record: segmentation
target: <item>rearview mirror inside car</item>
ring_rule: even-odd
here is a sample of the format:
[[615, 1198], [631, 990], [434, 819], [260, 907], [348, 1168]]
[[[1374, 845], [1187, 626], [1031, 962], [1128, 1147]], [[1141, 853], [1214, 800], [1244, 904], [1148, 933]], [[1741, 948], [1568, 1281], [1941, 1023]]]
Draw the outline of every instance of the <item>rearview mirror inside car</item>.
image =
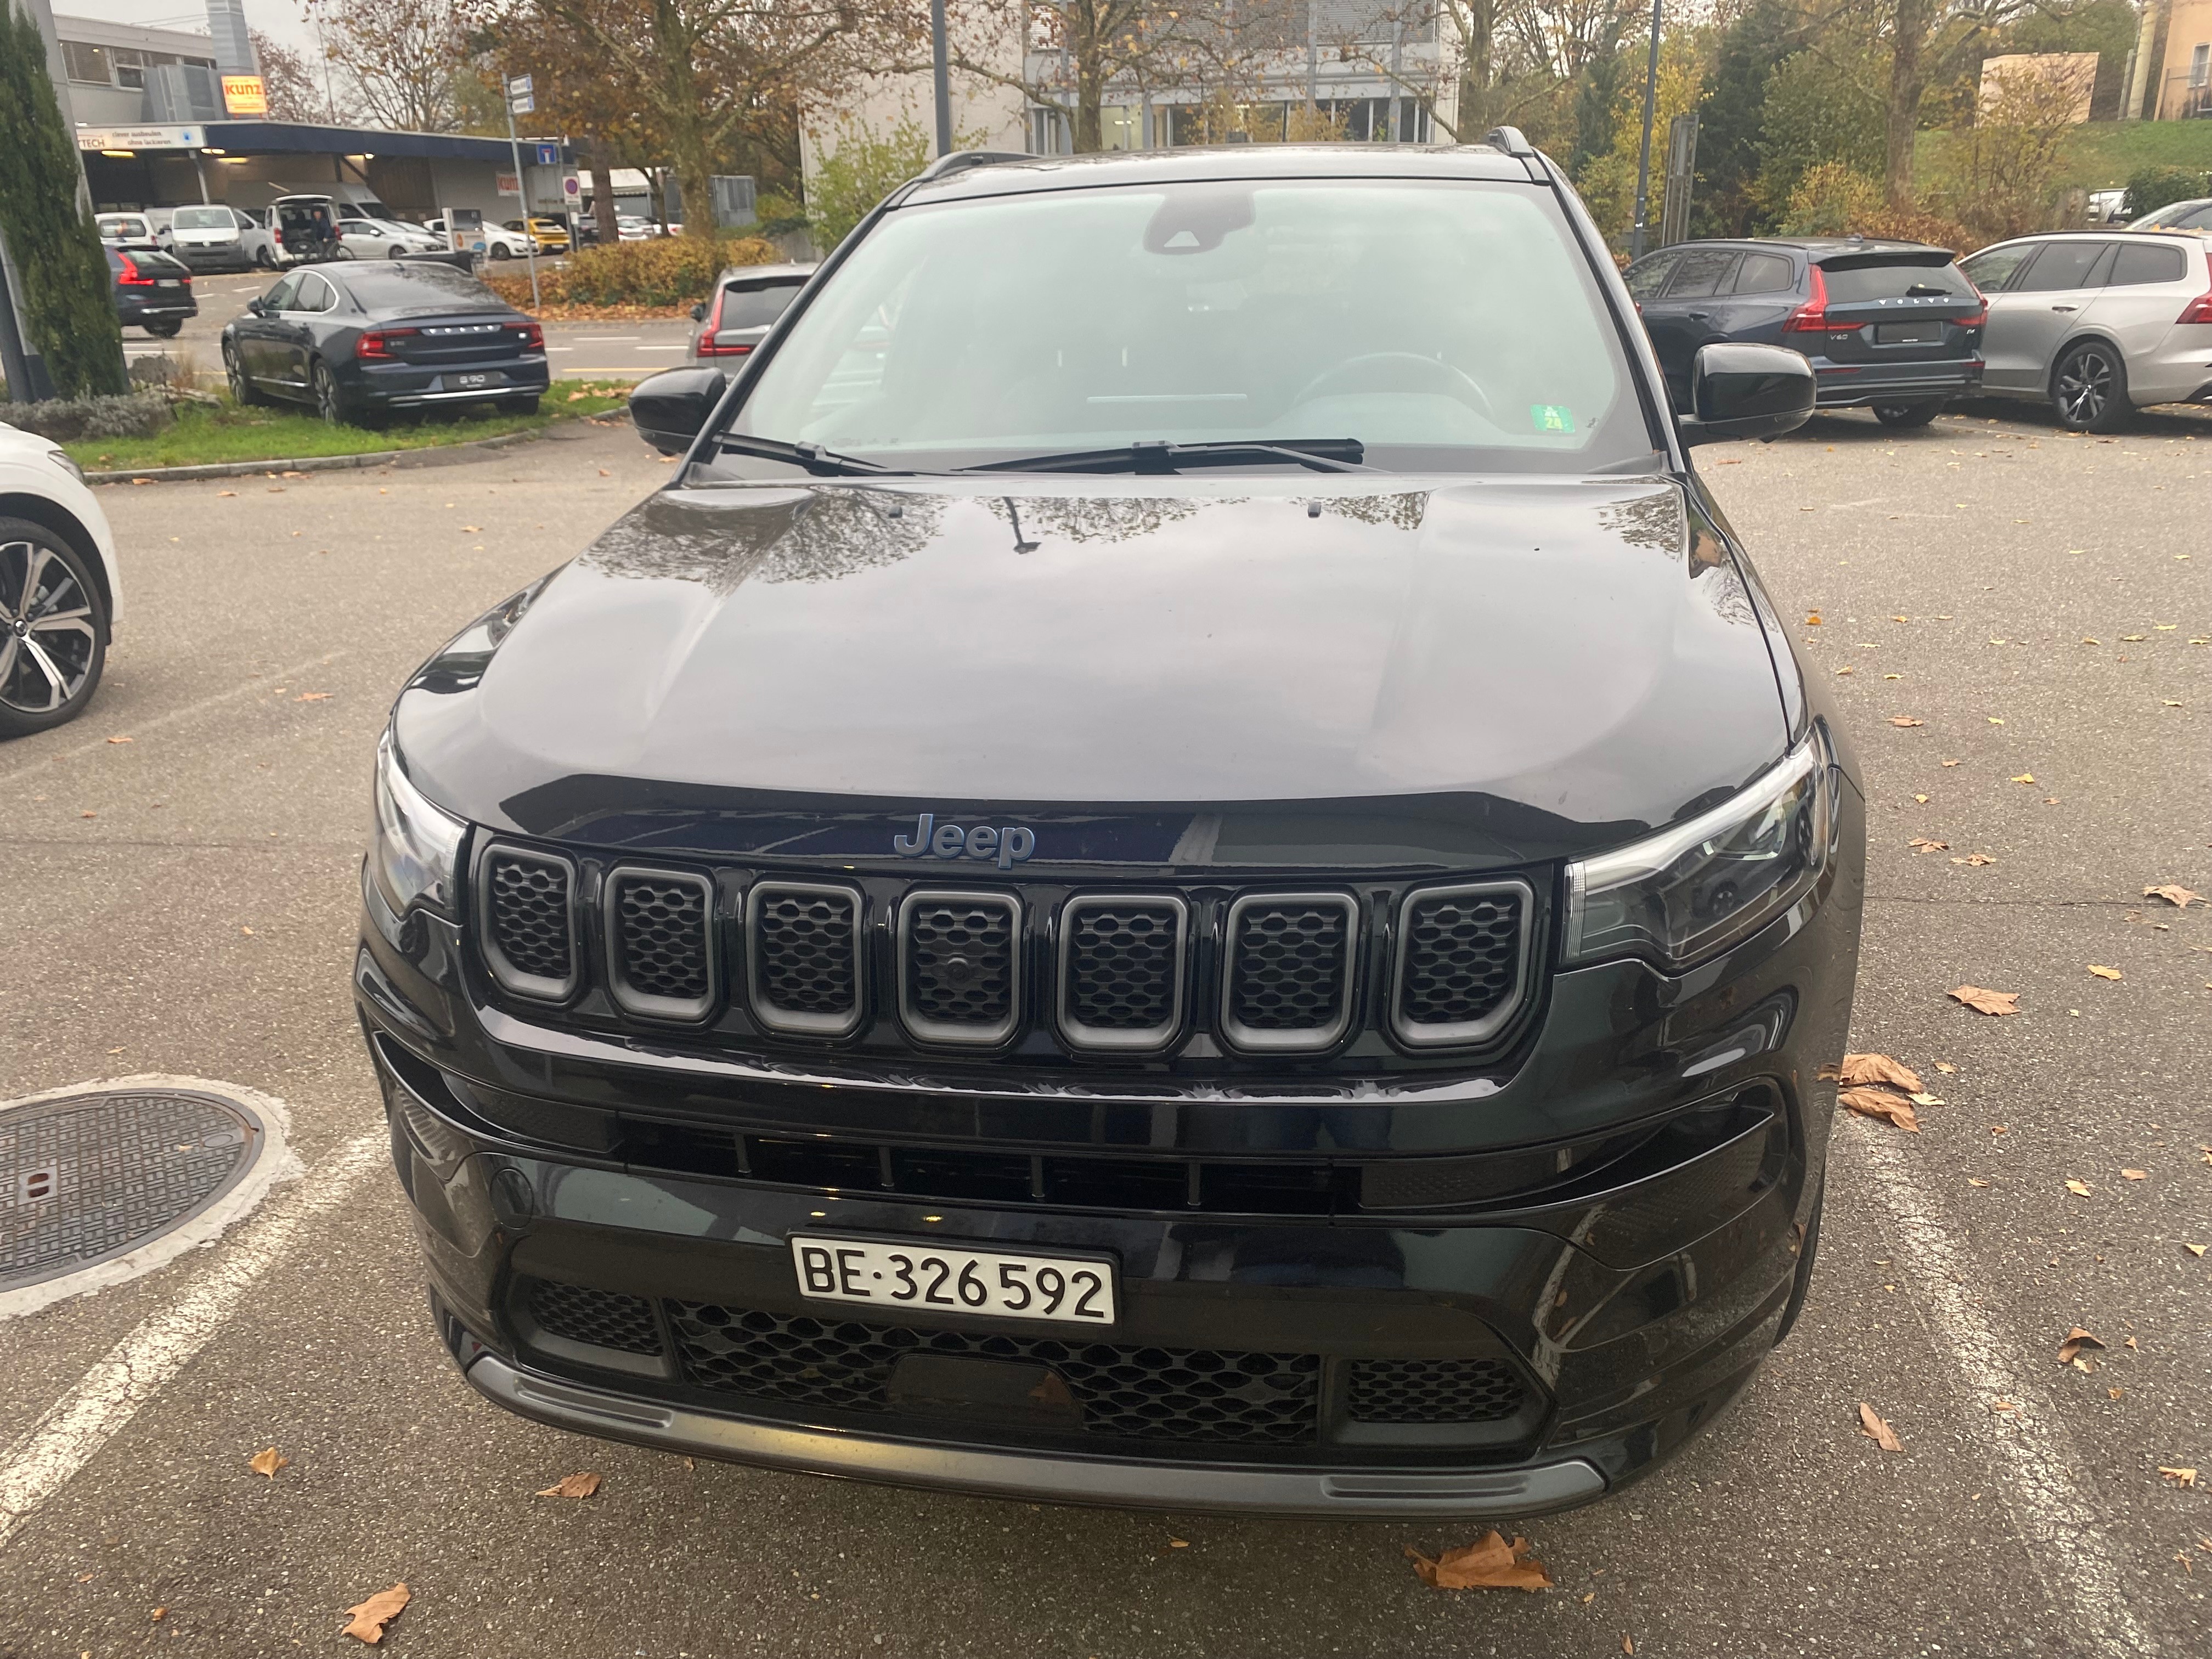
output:
[[637, 384], [629, 402], [633, 422], [646, 441], [664, 454], [680, 454], [688, 449], [714, 410], [727, 386], [727, 377], [718, 368], [678, 368], [659, 373]]
[[1692, 365], [1691, 385], [1692, 413], [1680, 416], [1678, 424], [1686, 446], [1734, 440], [1771, 440], [1802, 426], [1814, 409], [1817, 389], [1813, 368], [1804, 356], [1786, 348], [1744, 343], [1715, 343], [1699, 349]]

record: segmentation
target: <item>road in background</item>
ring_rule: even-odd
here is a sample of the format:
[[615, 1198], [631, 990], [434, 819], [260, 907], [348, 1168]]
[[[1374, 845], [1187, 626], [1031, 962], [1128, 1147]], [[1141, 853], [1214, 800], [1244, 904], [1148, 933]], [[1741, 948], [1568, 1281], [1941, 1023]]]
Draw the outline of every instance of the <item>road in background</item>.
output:
[[[99, 704], [77, 725], [0, 749], [0, 889], [21, 896], [0, 948], [0, 1097], [139, 1071], [228, 1079], [288, 1098], [320, 1219], [296, 1232], [189, 1363], [112, 1431], [0, 1548], [0, 1655], [258, 1655], [331, 1650], [346, 1607], [403, 1579], [415, 1595], [385, 1644], [400, 1656], [695, 1656], [1355, 1659], [1644, 1656], [2194, 1656], [2212, 1623], [2212, 1255], [2211, 1125], [2212, 910], [2142, 897], [2148, 884], [2211, 890], [2212, 425], [2163, 416], [2119, 439], [2069, 438], [2036, 421], [1956, 416], [1901, 434], [1855, 415], [1821, 417], [1792, 440], [1698, 453], [1856, 752], [1869, 799], [1869, 913], [1854, 1045], [1898, 1054], [1940, 1095], [1917, 1135], [1854, 1116], [1838, 1124], [1820, 1267], [1798, 1330], [1726, 1417], [1658, 1475], [1590, 1509], [1521, 1525], [1559, 1585], [1546, 1595], [1427, 1590], [1401, 1553], [1470, 1541], [1471, 1524], [1267, 1522], [1035, 1507], [772, 1474], [604, 1444], [521, 1422], [476, 1400], [439, 1353], [426, 1316], [409, 1212], [386, 1167], [348, 1175], [381, 1115], [348, 999], [368, 763], [393, 688], [459, 623], [568, 556], [668, 473], [631, 435], [592, 428], [459, 465], [106, 490], [133, 605]], [[261, 1263], [251, 1230], [127, 1286], [0, 1327], [0, 1447], [29, 1430], [119, 1342], [183, 1305], [220, 1262]], [[1946, 994], [1963, 983], [2021, 993], [2018, 1017], [1974, 1014]], [[2075, 1323], [2104, 1340], [2083, 1371], [2055, 1362]], [[588, 1502], [532, 1496], [583, 1469], [606, 1480]], [[1859, 1432], [1862, 1401], [1896, 1426], [1901, 1455]], [[273, 1443], [292, 1463], [266, 1480], [246, 1460]], [[2204, 1470], [2191, 1491], [2160, 1468]]]

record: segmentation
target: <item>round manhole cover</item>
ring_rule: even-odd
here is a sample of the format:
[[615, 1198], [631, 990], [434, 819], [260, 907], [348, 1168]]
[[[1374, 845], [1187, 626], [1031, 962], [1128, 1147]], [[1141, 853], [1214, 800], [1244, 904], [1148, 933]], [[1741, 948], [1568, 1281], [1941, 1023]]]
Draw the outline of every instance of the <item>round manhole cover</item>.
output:
[[238, 1206], [226, 1204], [268, 1153], [273, 1137], [281, 1149], [283, 1126], [272, 1113], [226, 1093], [189, 1086], [107, 1086], [60, 1091], [0, 1109], [0, 1310], [19, 1291], [79, 1275], [185, 1231], [198, 1235], [185, 1243], [204, 1242]]

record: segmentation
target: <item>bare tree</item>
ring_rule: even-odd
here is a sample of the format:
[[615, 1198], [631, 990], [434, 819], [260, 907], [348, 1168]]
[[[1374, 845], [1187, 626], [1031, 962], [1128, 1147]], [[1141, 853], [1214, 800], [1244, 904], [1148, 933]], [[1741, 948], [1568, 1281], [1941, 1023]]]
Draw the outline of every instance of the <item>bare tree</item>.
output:
[[[1185, 16], [1186, 8], [1172, 0], [965, 0], [958, 5], [951, 56], [955, 65], [976, 78], [1020, 91], [1030, 103], [1055, 112], [1068, 124], [1074, 151], [1085, 154], [1104, 149], [1102, 113], [1110, 94], [1118, 88], [1137, 101], [1151, 88], [1188, 82], [1205, 55], [1199, 39], [1210, 31], [1233, 30], [1239, 4], [1230, 0], [1204, 18]], [[1020, 50], [1011, 56], [1003, 48], [1011, 40]]]
[[325, 112], [324, 100], [306, 58], [258, 30], [251, 30], [250, 39], [263, 82], [270, 120], [311, 124], [324, 119]]
[[459, 0], [304, 0], [310, 16], [317, 24], [331, 64], [343, 74], [350, 99], [368, 118], [388, 129], [434, 132], [454, 130], [459, 116], [453, 81], [466, 58], [466, 31]]

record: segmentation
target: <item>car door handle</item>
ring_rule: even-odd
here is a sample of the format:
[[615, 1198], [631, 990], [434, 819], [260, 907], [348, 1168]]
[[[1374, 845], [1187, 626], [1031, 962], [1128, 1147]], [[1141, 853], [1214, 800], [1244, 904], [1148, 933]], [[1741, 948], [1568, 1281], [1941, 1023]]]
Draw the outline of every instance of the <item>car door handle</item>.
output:
[[2052, 311], [2063, 313], [2075, 311], [2079, 308], [2077, 305], [2068, 303], [2057, 303], [2050, 307]]
[[1710, 320], [1711, 313], [1708, 312], [1692, 310], [1687, 314], [1691, 319], [1702, 322]]

